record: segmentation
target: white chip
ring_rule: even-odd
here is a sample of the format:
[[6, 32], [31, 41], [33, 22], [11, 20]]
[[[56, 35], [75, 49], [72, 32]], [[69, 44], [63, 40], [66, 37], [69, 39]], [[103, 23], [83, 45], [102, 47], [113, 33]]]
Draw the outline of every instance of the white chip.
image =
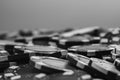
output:
[[75, 72], [71, 70], [67, 70], [67, 71], [62, 74], [65, 75], [73, 75], [74, 73]]
[[14, 76], [9, 79], [13, 80], [17, 80], [21, 78], [21, 75], [16, 75], [18, 76]]
[[7, 77], [11, 77], [15, 75], [12, 73], [5, 73], [4, 76]]
[[59, 44], [64, 45], [67, 40], [65, 39], [61, 39], [59, 42]]
[[11, 66], [8, 68], [13, 69], [18, 69], [20, 67], [18, 66]]
[[36, 56], [32, 56], [31, 58], [30, 56], [31, 61], [36, 61], [40, 60], [40, 57]]
[[43, 73], [41, 73], [36, 75], [35, 74], [35, 78], [40, 79], [46, 77], [47, 75]]
[[87, 74], [83, 75], [81, 77], [82, 80], [90, 80], [92, 78], [91, 75]]

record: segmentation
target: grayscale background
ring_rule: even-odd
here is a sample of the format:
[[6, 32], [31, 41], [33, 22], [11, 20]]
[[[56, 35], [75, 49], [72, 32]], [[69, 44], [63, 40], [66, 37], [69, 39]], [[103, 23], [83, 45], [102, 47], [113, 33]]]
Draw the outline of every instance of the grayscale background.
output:
[[42, 28], [53, 29], [59, 29], [67, 27], [77, 27], [75, 28], [82, 27], [94, 26], [111, 27], [118, 27], [120, 24], [120, 0], [0, 0], [0, 31], [2, 31], [6, 30], [10, 31], [27, 28], [32, 29]]

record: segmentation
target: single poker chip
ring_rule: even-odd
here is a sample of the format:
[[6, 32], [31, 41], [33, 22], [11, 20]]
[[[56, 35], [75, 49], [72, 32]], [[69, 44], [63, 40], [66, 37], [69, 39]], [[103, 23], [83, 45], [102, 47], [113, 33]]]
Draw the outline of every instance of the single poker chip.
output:
[[28, 43], [26, 39], [27, 38], [18, 38], [13, 41], [17, 42], [27, 44]]
[[76, 45], [86, 45], [90, 43], [90, 40], [88, 38], [81, 36], [76, 36], [68, 38], [64, 39], [60, 39], [59, 42], [59, 44], [64, 46], [69, 47]]
[[111, 50], [108, 46], [99, 44], [92, 44], [94, 45], [80, 46], [74, 46], [68, 49], [69, 52], [73, 52], [86, 56], [91, 57], [95, 57], [102, 58], [102, 56], [106, 55], [110, 55], [112, 50], [112, 48]]
[[49, 42], [51, 38], [51, 36], [45, 36], [47, 35], [43, 36], [42, 35], [38, 37], [33, 37], [32, 42], [33, 44], [38, 45], [49, 45]]
[[112, 78], [112, 80], [118, 77], [119, 77], [120, 73], [120, 71], [117, 70], [115, 66], [111, 63], [107, 61], [101, 59], [95, 58], [91, 58], [91, 67], [95, 69], [106, 76], [108, 78], [111, 80]]
[[100, 27], [96, 26], [92, 27], [90, 27], [78, 29], [72, 30], [72, 31], [61, 34], [61, 37], [71, 37], [78, 34], [88, 34], [94, 32], [96, 30], [100, 29]]
[[114, 61], [114, 64], [117, 69], [120, 70], [120, 58], [116, 58]]
[[68, 69], [67, 70], [68, 61], [66, 60], [61, 59], [53, 57], [41, 57], [37, 56], [33, 56], [30, 58], [30, 62], [33, 67], [39, 70], [45, 71], [46, 72], [50, 72], [63, 71], [67, 71]]
[[[67, 51], [63, 49], [59, 49], [55, 47], [51, 46], [25, 46], [27, 47], [22, 47], [20, 48], [16, 47], [16, 52], [18, 52], [18, 53], [23, 51], [24, 53], [25, 50], [29, 50], [29, 51], [33, 52], [33, 54], [42, 56], [46, 56], [59, 57], [66, 57], [67, 53]], [[27, 53], [29, 53], [28, 51]], [[30, 54], [32, 54], [31, 52]], [[19, 47], [20, 47], [20, 46], [19, 45]]]

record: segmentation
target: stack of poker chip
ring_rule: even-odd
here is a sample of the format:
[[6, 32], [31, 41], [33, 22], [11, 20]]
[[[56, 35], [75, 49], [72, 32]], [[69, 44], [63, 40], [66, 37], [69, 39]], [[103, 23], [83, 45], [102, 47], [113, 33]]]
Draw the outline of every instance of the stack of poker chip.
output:
[[[78, 80], [93, 80], [99, 78], [97, 79], [114, 80], [119, 80], [120, 76], [120, 28], [115, 28], [105, 29], [95, 26], [96, 27], [91, 27], [75, 29], [71, 28], [66, 29], [62, 30], [49, 30], [45, 29], [37, 30], [22, 30], [16, 31], [9, 33], [1, 33], [0, 36], [0, 71], [4, 72], [8, 67], [22, 65], [26, 67], [26, 65], [31, 65], [28, 67], [32, 67], [40, 72], [42, 71], [46, 74], [35, 75], [37, 76], [35, 76], [38, 80], [39, 76], [46, 76], [47, 73], [51, 73], [54, 74], [64, 72], [63, 76], [74, 76], [74, 69], [77, 70], [85, 71], [89, 75], [79, 76]], [[12, 76], [11, 78], [12, 79], [19, 79], [23, 77], [19, 75], [17, 76], [13, 76], [13, 74], [12, 74], [8, 72], [8, 74], [5, 74], [6, 77]], [[14, 68], [16, 67], [11, 67]]]

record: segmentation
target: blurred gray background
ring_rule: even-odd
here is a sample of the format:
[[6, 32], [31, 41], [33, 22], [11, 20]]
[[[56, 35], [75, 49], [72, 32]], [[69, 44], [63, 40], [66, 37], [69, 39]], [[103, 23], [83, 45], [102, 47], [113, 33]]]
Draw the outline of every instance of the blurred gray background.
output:
[[120, 24], [120, 0], [0, 0], [0, 31], [7, 30], [11, 31], [25, 28], [34, 29], [40, 28], [55, 29], [59, 29], [67, 27], [84, 27], [93, 26], [112, 27], [118, 27]]

